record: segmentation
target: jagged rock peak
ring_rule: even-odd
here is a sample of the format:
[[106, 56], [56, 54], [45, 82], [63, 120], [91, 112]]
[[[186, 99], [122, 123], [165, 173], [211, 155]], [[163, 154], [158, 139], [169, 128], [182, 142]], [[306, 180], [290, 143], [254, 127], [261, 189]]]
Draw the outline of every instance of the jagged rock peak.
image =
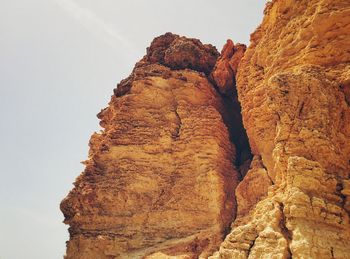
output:
[[147, 49], [147, 54], [136, 64], [134, 69], [130, 76], [120, 82], [114, 92], [117, 97], [128, 93], [131, 87], [132, 80], [133, 81], [146, 76], [159, 75], [165, 78], [170, 77], [170, 70], [177, 70], [190, 69], [204, 74], [202, 75], [209, 75], [213, 68], [219, 56], [219, 53], [215, 47], [210, 44], [202, 44], [200, 40], [177, 35], [169, 32], [155, 38]]
[[215, 83], [220, 92], [224, 94], [231, 94], [233, 91], [236, 95], [235, 77], [237, 73], [238, 66], [244, 54], [246, 47], [244, 44], [234, 44], [232, 40], [228, 39], [221, 52], [220, 56], [217, 61], [214, 68], [211, 73], [210, 77]]
[[219, 53], [215, 47], [210, 44], [202, 44], [200, 40], [192, 38], [188, 38], [167, 32], [167, 33], [155, 38], [147, 49], [147, 54], [144, 58], [145, 61], [152, 63], [159, 63], [173, 69], [191, 69], [199, 72], [203, 72], [208, 75], [213, 68], [219, 55]]

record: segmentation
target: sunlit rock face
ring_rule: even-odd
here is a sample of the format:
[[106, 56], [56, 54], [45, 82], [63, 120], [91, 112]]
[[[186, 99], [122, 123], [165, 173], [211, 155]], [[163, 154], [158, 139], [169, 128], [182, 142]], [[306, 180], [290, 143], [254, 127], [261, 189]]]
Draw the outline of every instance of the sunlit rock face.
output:
[[227, 236], [220, 249], [212, 258], [350, 258], [350, 231], [349, 222], [350, 200], [350, 117], [349, 94], [350, 70], [350, 2], [339, 0], [304, 0], [298, 1], [278, 0], [268, 3], [263, 22], [251, 36], [251, 43], [238, 67], [237, 84], [238, 95], [242, 108], [242, 116], [254, 157], [252, 164], [246, 176], [236, 189], [238, 208], [237, 218], [233, 224], [231, 233]]
[[198, 40], [167, 33], [154, 39], [143, 58], [136, 65], [130, 76], [119, 83], [107, 108], [98, 113], [103, 130], [91, 137], [89, 154], [85, 170], [76, 180], [74, 188], [60, 205], [69, 226], [70, 238], [67, 244], [67, 259], [108, 259], [115, 258], [184, 259], [207, 258], [215, 259], [302, 258], [326, 259], [331, 258], [350, 258], [350, 42], [350, 2], [346, 0], [276, 0], [268, 2], [262, 23], [252, 35], [250, 47], [228, 40], [220, 55], [213, 46], [203, 44]]
[[207, 77], [214, 66], [219, 55], [215, 48], [210, 45], [203, 45], [199, 40], [191, 39], [168, 33], [155, 39], [147, 51], [147, 55], [138, 63], [130, 76], [119, 84], [107, 108], [98, 113], [103, 131], [92, 135], [90, 142], [89, 160], [85, 161], [86, 169], [76, 180], [74, 188], [61, 203], [61, 209], [65, 216], [65, 223], [70, 225], [70, 239], [67, 245], [67, 258], [173, 258], [168, 256], [179, 258], [206, 258], [217, 249], [228, 231], [236, 210], [234, 191], [240, 177], [235, 167], [235, 146], [231, 141], [229, 125], [225, 124], [229, 114], [222, 97]]

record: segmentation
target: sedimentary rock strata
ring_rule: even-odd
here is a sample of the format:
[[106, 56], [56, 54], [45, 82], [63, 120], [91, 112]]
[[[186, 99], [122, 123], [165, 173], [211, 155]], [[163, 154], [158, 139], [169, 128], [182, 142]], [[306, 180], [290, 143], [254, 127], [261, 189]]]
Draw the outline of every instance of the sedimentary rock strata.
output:
[[267, 4], [262, 23], [252, 35], [249, 47], [228, 40], [220, 55], [212, 45], [204, 45], [200, 41], [168, 33], [154, 39], [145, 56], [137, 64], [129, 77], [121, 81], [115, 90], [108, 107], [98, 114], [103, 130], [91, 136], [89, 156], [84, 172], [77, 178], [74, 188], [60, 205], [69, 226], [70, 238], [67, 244], [67, 258], [125, 258], [174, 259], [209, 258], [213, 259], [260, 258], [350, 258], [350, 13], [350, 2], [345, 0], [301, 0], [297, 1], [275, 0]]
[[235, 158], [235, 146], [230, 140], [229, 130], [223, 119], [229, 117], [223, 99], [206, 77], [212, 69], [219, 54], [213, 46], [201, 44], [198, 40], [189, 39], [168, 33], [155, 39], [148, 49], [147, 54], [136, 66], [132, 74], [118, 86], [107, 108], [98, 113], [103, 131], [91, 136], [89, 158], [85, 163], [87, 168], [76, 180], [74, 188], [62, 203], [61, 208], [65, 216], [65, 222], [70, 225], [70, 239], [67, 246], [67, 258], [142, 258], [162, 258], [166, 255], [174, 255], [187, 258], [207, 257], [218, 248], [235, 215], [234, 190], [238, 182], [239, 175], [234, 166]]
[[349, 192], [350, 154], [350, 107], [348, 101], [348, 88], [350, 77], [350, 15], [350, 1], [285, 1], [269, 2], [265, 11], [265, 17], [261, 25], [251, 37], [251, 45], [246, 51], [238, 70], [237, 83], [238, 96], [242, 106], [242, 116], [254, 157], [261, 157], [261, 165], [253, 164], [247, 175], [235, 190], [238, 203], [238, 217], [232, 225], [232, 230], [214, 258], [350, 258]]

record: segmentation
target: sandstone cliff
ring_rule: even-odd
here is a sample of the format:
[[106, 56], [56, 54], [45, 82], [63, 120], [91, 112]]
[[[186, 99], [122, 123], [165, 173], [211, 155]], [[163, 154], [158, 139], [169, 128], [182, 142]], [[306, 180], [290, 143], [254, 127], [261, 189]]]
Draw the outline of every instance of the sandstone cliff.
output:
[[[222, 241], [235, 215], [236, 210], [234, 192], [240, 176], [234, 165], [236, 154], [234, 145], [231, 139], [244, 143], [244, 135], [240, 116], [235, 120], [225, 103], [232, 103], [232, 99], [221, 97], [207, 78], [214, 66], [219, 55], [215, 48], [210, 45], [204, 45], [199, 41], [168, 33], [155, 39], [147, 51], [147, 55], [138, 63], [130, 76], [119, 84], [107, 108], [98, 113], [103, 131], [91, 136], [89, 158], [85, 163], [87, 167], [75, 182], [75, 187], [61, 204], [61, 208], [65, 216], [65, 223], [70, 225], [70, 240], [67, 246], [67, 258], [140, 258], [146, 256], [150, 258], [162, 258], [164, 254], [188, 258], [207, 257], [216, 250]], [[238, 129], [230, 131], [236, 125]]]
[[251, 36], [251, 43], [247, 50], [245, 46], [228, 40], [220, 54], [210, 45], [169, 33], [154, 39], [142, 60], [137, 63], [131, 75], [120, 83], [115, 90], [108, 107], [98, 114], [103, 130], [91, 136], [89, 157], [85, 171], [77, 178], [74, 188], [60, 205], [70, 232], [66, 258], [129, 258], [168, 259], [210, 258], [214, 259], [243, 258], [350, 258], [350, 32], [350, 3], [346, 0], [299, 1], [275, 0], [266, 5], [264, 21]]
[[265, 10], [265, 17], [261, 25], [251, 36], [251, 43], [238, 68], [237, 87], [245, 127], [247, 131], [254, 158], [247, 175], [236, 189], [238, 216], [232, 226], [232, 230], [213, 258], [350, 258], [350, 227], [349, 223], [350, 201], [349, 177], [350, 171], [350, 116], [349, 95], [350, 71], [350, 1], [326, 0], [321, 1], [307, 0], [297, 1], [277, 0], [268, 4]]

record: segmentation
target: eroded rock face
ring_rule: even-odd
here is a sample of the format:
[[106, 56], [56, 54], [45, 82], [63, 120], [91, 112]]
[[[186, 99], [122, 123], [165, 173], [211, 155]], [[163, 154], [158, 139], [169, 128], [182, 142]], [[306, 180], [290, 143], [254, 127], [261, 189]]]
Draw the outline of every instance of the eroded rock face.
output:
[[255, 160], [261, 158], [261, 163], [253, 163], [249, 172], [237, 188], [238, 217], [233, 224], [231, 233], [227, 236], [220, 249], [212, 258], [350, 258], [349, 192], [350, 156], [350, 112], [348, 87], [350, 79], [350, 1], [330, 0], [317, 1], [313, 0], [289, 1], [277, 0], [268, 4], [263, 22], [251, 37], [251, 44], [238, 68], [237, 89], [242, 108], [243, 120]]
[[183, 37], [170, 33], [165, 33], [167, 34], [155, 38], [147, 50], [147, 54], [143, 60], [152, 63], [160, 63], [172, 69], [185, 69], [187, 68], [202, 72], [208, 75], [212, 70], [215, 64], [219, 54], [215, 47], [209, 44], [203, 44], [197, 39]]
[[245, 45], [239, 43], [235, 45], [231, 40], [227, 40], [227, 42], [224, 46], [218, 59], [209, 77], [223, 97], [224, 104], [228, 111], [228, 116], [225, 118], [226, 124], [230, 125], [231, 139], [234, 143], [236, 147], [236, 165], [242, 179], [245, 175], [250, 164], [252, 156], [245, 129], [243, 127], [240, 104], [238, 100], [235, 77], [236, 77], [238, 65], [243, 56], [246, 49]]
[[[252, 35], [249, 48], [228, 40], [220, 56], [214, 47], [195, 40], [168, 33], [155, 39], [147, 50], [147, 54], [135, 67], [131, 75], [119, 84], [108, 107], [98, 114], [103, 131], [92, 136], [90, 143], [90, 151], [85, 170], [77, 179], [74, 188], [62, 203], [61, 208], [70, 227], [70, 239], [67, 246], [67, 258], [128, 258], [173, 259], [208, 258], [214, 259], [259, 258], [350, 258], [350, 49], [350, 2], [343, 0], [301, 0], [297, 1], [275, 0], [266, 5], [264, 21]], [[248, 134], [250, 147], [241, 121], [242, 117]]]
[[136, 66], [130, 77], [122, 81], [111, 100], [108, 107], [98, 114], [103, 131], [91, 136], [89, 158], [85, 163], [87, 168], [76, 180], [74, 188], [61, 203], [61, 209], [65, 216], [65, 223], [70, 225], [70, 239], [67, 245], [67, 258], [158, 258], [206, 258], [216, 250], [222, 241], [235, 214], [234, 190], [238, 182], [239, 175], [234, 166], [235, 158], [235, 148], [230, 140], [229, 131], [222, 118], [228, 115], [223, 99], [204, 74], [209, 74], [216, 61], [217, 53], [213, 47], [201, 44], [198, 40], [189, 39], [171, 34], [166, 34], [154, 40], [146, 55]]
[[231, 92], [236, 90], [236, 86], [235, 78], [237, 73], [238, 65], [243, 56], [246, 49], [246, 46], [242, 44], [234, 44], [230, 38], [224, 46], [220, 56], [216, 63], [214, 68], [211, 74], [211, 77], [215, 83], [221, 93], [225, 94], [229, 94]]
[[114, 92], [117, 97], [123, 95], [129, 91], [131, 87], [131, 83], [135, 80], [145, 77], [146, 74], [151, 76], [156, 75], [161, 75], [168, 77], [169, 75], [165, 71], [159, 72], [159, 66], [148, 66], [152, 64], [165, 66], [173, 70], [189, 69], [204, 73], [208, 75], [212, 70], [215, 64], [219, 54], [215, 47], [209, 44], [203, 44], [197, 39], [183, 37], [170, 33], [165, 34], [155, 38], [147, 49], [147, 53], [140, 62], [136, 63], [133, 73], [127, 78], [120, 82]]

